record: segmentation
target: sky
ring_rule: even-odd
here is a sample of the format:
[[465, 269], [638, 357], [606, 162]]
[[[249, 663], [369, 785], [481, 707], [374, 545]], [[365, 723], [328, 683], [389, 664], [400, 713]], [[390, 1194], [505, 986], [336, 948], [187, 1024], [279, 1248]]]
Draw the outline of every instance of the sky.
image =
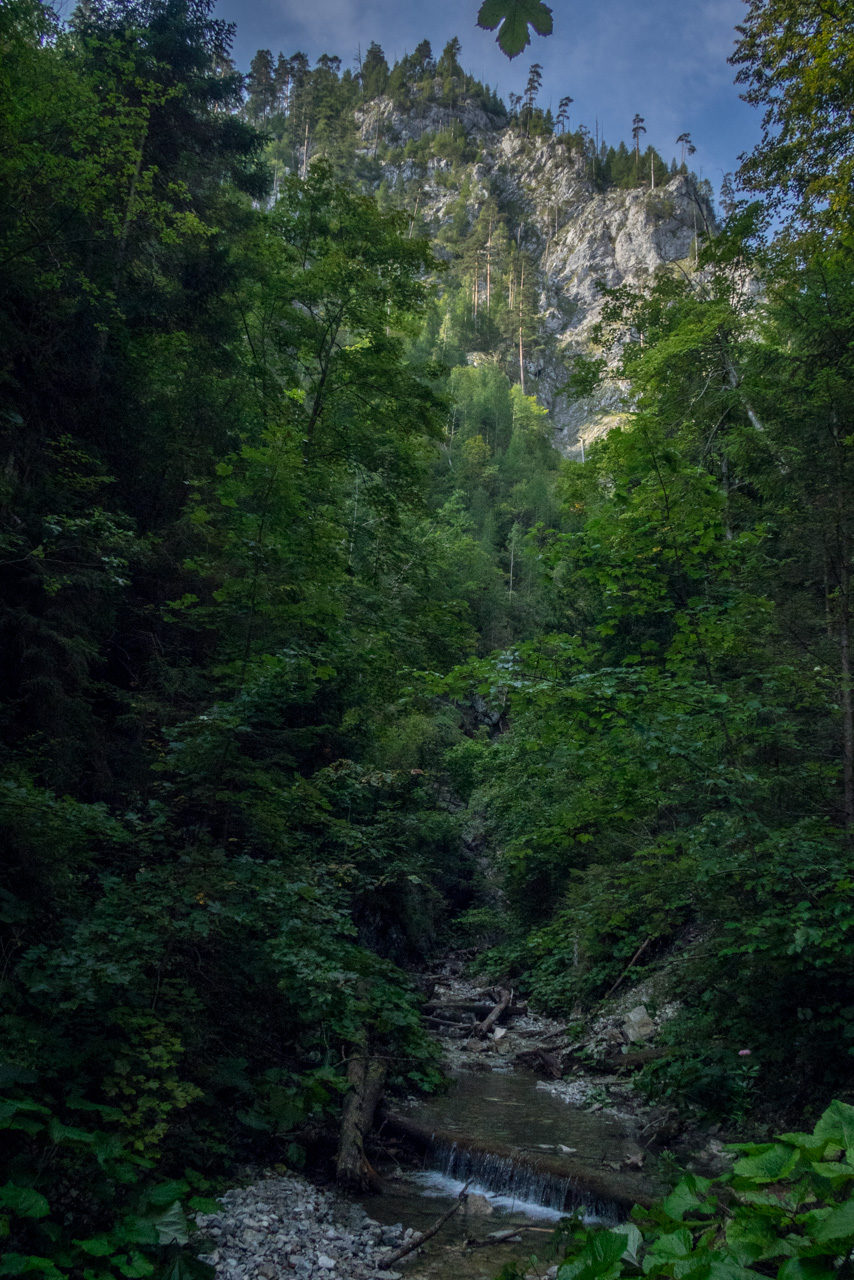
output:
[[739, 153], [750, 150], [759, 138], [759, 113], [741, 101], [727, 58], [734, 48], [735, 26], [745, 12], [745, 0], [587, 0], [553, 0], [554, 34], [547, 38], [532, 36], [532, 44], [511, 63], [497, 48], [494, 34], [476, 28], [477, 0], [218, 0], [216, 15], [236, 24], [235, 58], [244, 71], [258, 47], [291, 54], [300, 48], [314, 60], [322, 53], [337, 54], [345, 67], [374, 39], [382, 45], [390, 64], [427, 37], [436, 56], [454, 34], [462, 41], [462, 66], [497, 89], [502, 97], [523, 91], [532, 61], [543, 66], [543, 86], [538, 104], [555, 109], [562, 95], [572, 96], [570, 127], [598, 125], [608, 143], [615, 145], [622, 139], [631, 145], [631, 122], [636, 112], [644, 117], [647, 133], [643, 141], [654, 145], [668, 162], [678, 151], [674, 140], [684, 131], [689, 132], [697, 149], [691, 165], [718, 190], [724, 173], [736, 169]]

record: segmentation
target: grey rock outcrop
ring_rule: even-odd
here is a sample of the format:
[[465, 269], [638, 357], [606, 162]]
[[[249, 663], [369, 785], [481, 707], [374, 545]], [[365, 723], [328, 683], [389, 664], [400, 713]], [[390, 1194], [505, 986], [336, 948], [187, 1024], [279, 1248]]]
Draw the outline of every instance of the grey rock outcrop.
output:
[[421, 116], [401, 112], [386, 98], [366, 106], [357, 118], [366, 153], [370, 151], [379, 124], [383, 137], [399, 146], [452, 127], [466, 136], [473, 159], [454, 168], [449, 160], [437, 154], [424, 161], [390, 158], [382, 161], [382, 177], [389, 187], [405, 194], [434, 235], [460, 217], [460, 204], [471, 227], [490, 198], [514, 226], [514, 238], [536, 264], [541, 340], [538, 351], [525, 362], [526, 387], [550, 411], [558, 445], [570, 456], [621, 420], [623, 390], [615, 380], [606, 381], [593, 398], [568, 402], [561, 392], [576, 356], [596, 354], [593, 331], [603, 308], [601, 285], [645, 287], [660, 270], [692, 270], [700, 240], [716, 230], [713, 209], [690, 175], [676, 175], [661, 189], [600, 189], [589, 180], [583, 157], [570, 153], [559, 138], [529, 140], [470, 102], [452, 108], [430, 105]]

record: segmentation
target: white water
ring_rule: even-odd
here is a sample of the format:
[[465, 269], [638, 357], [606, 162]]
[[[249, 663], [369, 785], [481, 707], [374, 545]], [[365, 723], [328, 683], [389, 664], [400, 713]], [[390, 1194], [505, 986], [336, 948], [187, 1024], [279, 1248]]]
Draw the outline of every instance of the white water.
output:
[[[522, 1214], [528, 1218], [554, 1222], [559, 1221], [565, 1214], [555, 1209], [508, 1195], [500, 1195], [475, 1181], [468, 1186], [469, 1193], [483, 1195], [495, 1210], [506, 1213]], [[430, 1197], [457, 1198], [465, 1185], [463, 1181], [438, 1171], [424, 1170], [407, 1174], [407, 1180], [418, 1187], [422, 1195]]]

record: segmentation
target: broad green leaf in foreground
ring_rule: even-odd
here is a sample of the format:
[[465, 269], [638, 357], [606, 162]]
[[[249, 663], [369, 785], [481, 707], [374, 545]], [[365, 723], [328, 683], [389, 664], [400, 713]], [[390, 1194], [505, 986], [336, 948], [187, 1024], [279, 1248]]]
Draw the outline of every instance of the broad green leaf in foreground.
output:
[[503, 52], [511, 59], [520, 54], [530, 42], [529, 25], [540, 36], [550, 35], [553, 29], [552, 10], [541, 0], [484, 0], [478, 14], [478, 26], [487, 30], [499, 29], [496, 39]]

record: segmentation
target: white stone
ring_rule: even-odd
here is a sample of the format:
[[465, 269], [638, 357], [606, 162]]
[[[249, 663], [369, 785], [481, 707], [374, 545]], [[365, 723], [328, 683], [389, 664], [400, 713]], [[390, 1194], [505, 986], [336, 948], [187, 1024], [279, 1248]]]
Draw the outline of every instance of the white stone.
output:
[[628, 1044], [647, 1039], [654, 1035], [656, 1028], [645, 1007], [641, 1005], [630, 1011], [622, 1027], [622, 1036]]

